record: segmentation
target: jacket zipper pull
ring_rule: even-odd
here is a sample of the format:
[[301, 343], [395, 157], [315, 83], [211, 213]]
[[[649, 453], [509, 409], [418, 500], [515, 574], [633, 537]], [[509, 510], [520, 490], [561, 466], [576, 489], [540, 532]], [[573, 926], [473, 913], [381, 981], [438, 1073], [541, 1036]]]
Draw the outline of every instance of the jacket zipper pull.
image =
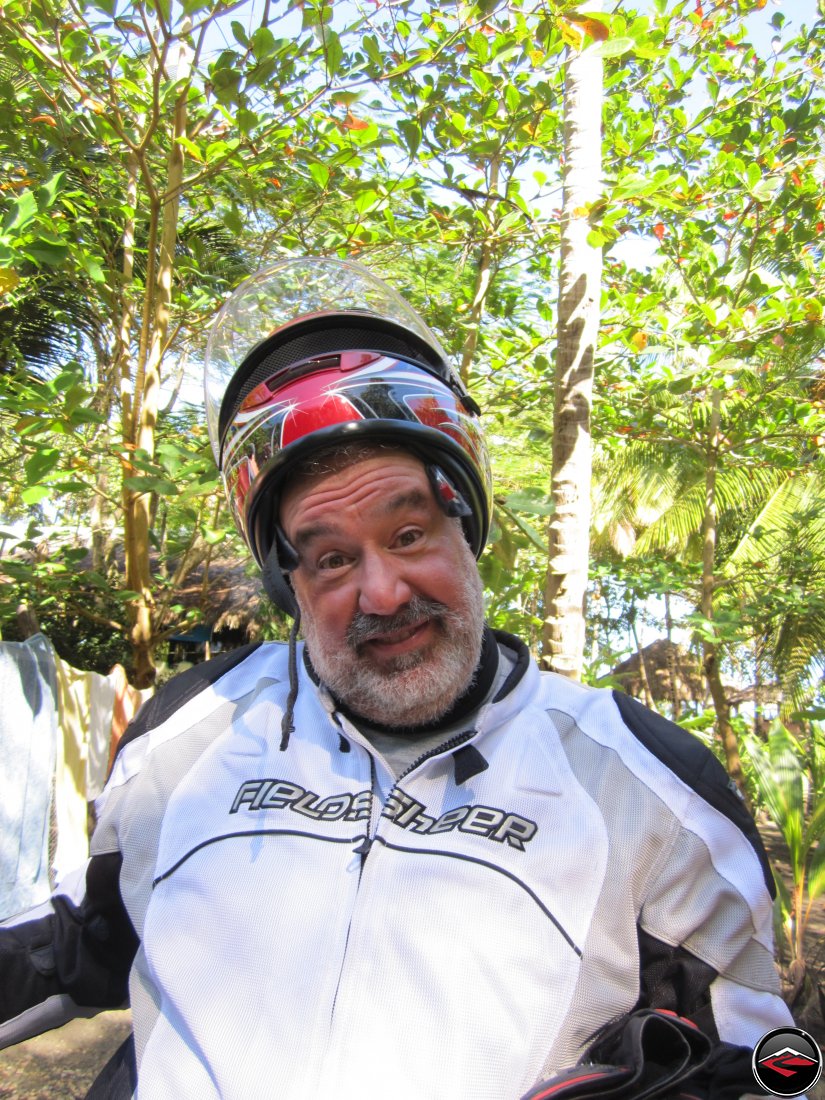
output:
[[359, 846], [354, 849], [354, 854], [361, 855], [363, 861], [365, 860], [371, 849], [373, 842], [370, 837], [365, 837], [359, 845]]

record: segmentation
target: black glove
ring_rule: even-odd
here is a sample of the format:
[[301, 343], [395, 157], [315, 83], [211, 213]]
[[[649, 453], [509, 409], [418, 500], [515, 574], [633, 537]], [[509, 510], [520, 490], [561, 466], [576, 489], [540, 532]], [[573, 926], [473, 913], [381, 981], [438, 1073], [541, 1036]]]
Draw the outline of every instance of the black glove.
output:
[[582, 1061], [532, 1089], [521, 1100], [576, 1100], [580, 1098], [603, 1098], [613, 1100], [706, 1100], [714, 1095], [702, 1079], [702, 1070], [713, 1061], [714, 1047], [712, 1040], [688, 1020], [666, 1010], [640, 1009], [603, 1028], [587, 1051]]

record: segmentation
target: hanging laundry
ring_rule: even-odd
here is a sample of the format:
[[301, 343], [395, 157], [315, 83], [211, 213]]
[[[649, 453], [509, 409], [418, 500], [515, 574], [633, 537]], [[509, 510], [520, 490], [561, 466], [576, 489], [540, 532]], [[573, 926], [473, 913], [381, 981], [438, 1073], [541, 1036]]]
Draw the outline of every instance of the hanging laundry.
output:
[[45, 900], [51, 891], [49, 848], [53, 780], [58, 739], [56, 674], [51, 643], [40, 633], [21, 643], [0, 642], [0, 791], [0, 918], [6, 918]]

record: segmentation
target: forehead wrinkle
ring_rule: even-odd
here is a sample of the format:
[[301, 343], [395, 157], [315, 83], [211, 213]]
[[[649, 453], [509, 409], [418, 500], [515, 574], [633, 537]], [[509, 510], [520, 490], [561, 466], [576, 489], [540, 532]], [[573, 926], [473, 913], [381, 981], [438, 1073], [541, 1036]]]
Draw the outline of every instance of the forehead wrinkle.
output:
[[[425, 509], [433, 502], [430, 494], [419, 488], [398, 492], [382, 503], [377, 511], [380, 516], [392, 516], [402, 511], [406, 508], [415, 509]], [[294, 538], [295, 549], [305, 549], [310, 543], [316, 539], [330, 536], [334, 537], [342, 533], [342, 528], [333, 522], [320, 520], [299, 529]]]

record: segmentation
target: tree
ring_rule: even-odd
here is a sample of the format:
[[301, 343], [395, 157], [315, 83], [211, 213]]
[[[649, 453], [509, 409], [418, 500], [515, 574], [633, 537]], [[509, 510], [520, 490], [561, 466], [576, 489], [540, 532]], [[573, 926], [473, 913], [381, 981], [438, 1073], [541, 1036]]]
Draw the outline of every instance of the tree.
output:
[[[601, 115], [602, 59], [596, 48], [584, 48], [584, 33], [578, 43], [569, 45], [565, 62], [563, 207], [561, 221], [561, 257], [558, 305], [558, 335], [555, 370], [551, 494], [554, 507], [549, 526], [549, 544], [545, 596], [542, 664], [572, 678], [580, 678], [584, 646], [584, 603], [588, 577], [590, 511], [591, 449], [590, 415], [598, 333], [601, 286], [601, 246], [590, 241], [590, 216], [601, 197]], [[600, 38], [607, 33], [601, 23], [594, 23]]]
[[[95, 501], [111, 510], [117, 495], [109, 491], [112, 458], [117, 461], [125, 561], [123, 589], [128, 595], [134, 679], [142, 686], [153, 679], [153, 649], [163, 624], [158, 621], [157, 582], [151, 561], [152, 523], [157, 494], [179, 491], [156, 446], [163, 372], [193, 344], [222, 292], [240, 275], [237, 260], [210, 265], [187, 246], [207, 224], [232, 226], [250, 245], [240, 267], [254, 265], [255, 226], [243, 224], [264, 187], [276, 192], [288, 174], [302, 221], [309, 220], [329, 197], [330, 164], [358, 162], [357, 146], [341, 143], [359, 124], [351, 112], [338, 109], [330, 98], [343, 72], [353, 83], [374, 65], [363, 55], [347, 57], [329, 6], [306, 4], [298, 35], [278, 25], [267, 5], [253, 26], [243, 25], [237, 5], [189, 3], [178, 11], [148, 1], [119, 11], [116, 4], [42, 2], [32, 4], [6, 3], [0, 36], [7, 59], [26, 75], [16, 108], [6, 107], [6, 149], [22, 184], [4, 223], [0, 260], [12, 309], [39, 297], [44, 265], [78, 291], [91, 289], [96, 306], [91, 340], [78, 324], [81, 360], [91, 363], [92, 404], [102, 413], [97, 477], [87, 471]], [[261, 216], [268, 233], [284, 233], [296, 210], [267, 208]], [[13, 150], [13, 133], [19, 123], [42, 128], [43, 137], [29, 150]], [[30, 174], [39, 154], [50, 169], [41, 185]], [[210, 41], [229, 33], [233, 43], [210, 57]], [[28, 354], [18, 338], [17, 352]]]

